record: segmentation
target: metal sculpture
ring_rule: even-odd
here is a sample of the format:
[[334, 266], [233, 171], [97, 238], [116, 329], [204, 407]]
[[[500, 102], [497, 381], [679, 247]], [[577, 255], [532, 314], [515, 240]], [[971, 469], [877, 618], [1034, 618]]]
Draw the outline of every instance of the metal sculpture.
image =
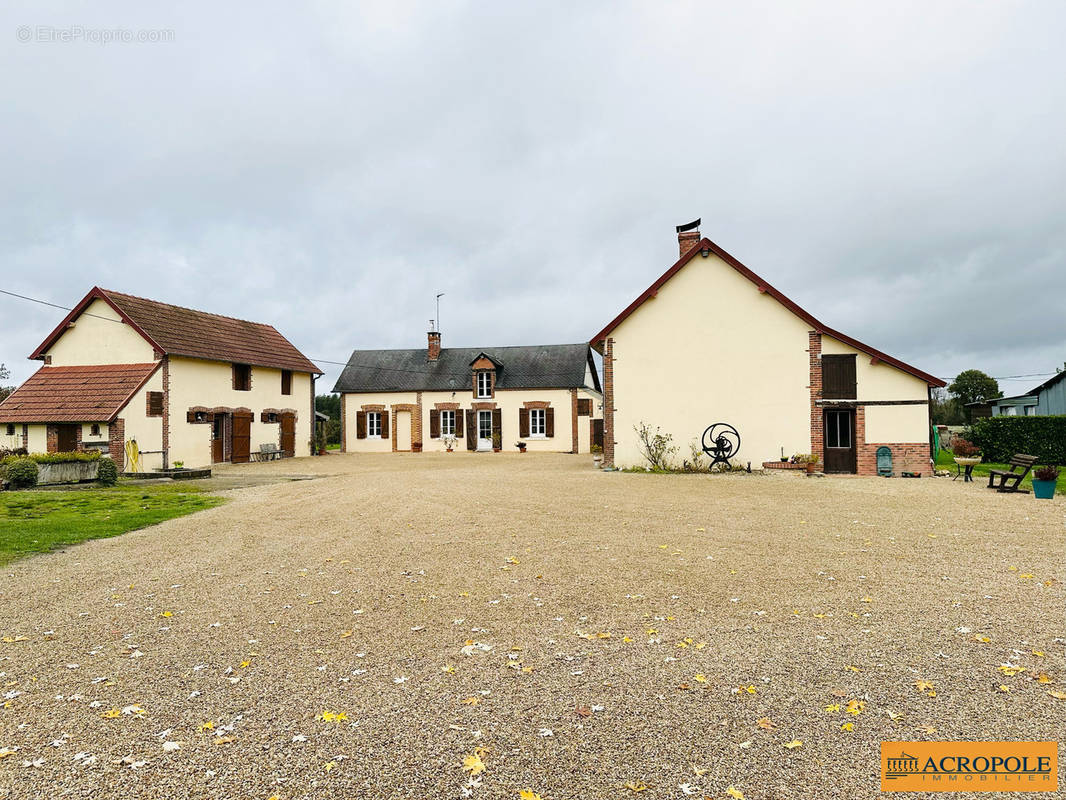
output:
[[711, 425], [704, 431], [701, 442], [704, 453], [712, 459], [710, 467], [721, 462], [731, 467], [729, 459], [736, 456], [740, 449], [741, 439], [739, 434], [735, 427], [727, 423], [719, 422]]

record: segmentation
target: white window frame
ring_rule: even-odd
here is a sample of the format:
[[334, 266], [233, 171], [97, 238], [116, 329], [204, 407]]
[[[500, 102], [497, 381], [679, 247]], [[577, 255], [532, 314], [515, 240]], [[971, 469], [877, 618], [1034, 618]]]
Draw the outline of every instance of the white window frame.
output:
[[373, 438], [382, 439], [382, 412], [374, 411], [368, 411], [366, 416], [367, 438]]
[[529, 438], [546, 438], [546, 409], [540, 408], [531, 408], [529, 411]]
[[455, 420], [456, 410], [440, 410], [440, 436], [455, 436]]
[[487, 371], [479, 371], [477, 374], [477, 398], [492, 398], [492, 379], [491, 372]]

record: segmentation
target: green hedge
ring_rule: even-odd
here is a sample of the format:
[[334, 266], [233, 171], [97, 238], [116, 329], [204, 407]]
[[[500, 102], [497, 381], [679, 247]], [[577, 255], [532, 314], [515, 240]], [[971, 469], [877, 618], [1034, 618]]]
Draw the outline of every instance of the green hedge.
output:
[[[43, 453], [32, 453], [27, 456], [23, 456], [31, 459], [38, 464], [51, 464], [81, 462], [93, 462], [98, 461], [101, 457], [101, 452], [95, 451], [75, 452]], [[8, 464], [20, 456], [8, 456], [3, 459], [0, 464]]]
[[1066, 416], [1046, 416], [1016, 417], [1001, 416], [981, 419], [974, 423], [968, 438], [982, 450], [984, 462], [1005, 463], [1015, 454], [1022, 453], [1036, 456], [1041, 463], [1066, 464]]
[[12, 489], [32, 488], [38, 483], [38, 465], [30, 458], [23, 456], [21, 457], [10, 457], [6, 459], [2, 469], [4, 479], [8, 481]]

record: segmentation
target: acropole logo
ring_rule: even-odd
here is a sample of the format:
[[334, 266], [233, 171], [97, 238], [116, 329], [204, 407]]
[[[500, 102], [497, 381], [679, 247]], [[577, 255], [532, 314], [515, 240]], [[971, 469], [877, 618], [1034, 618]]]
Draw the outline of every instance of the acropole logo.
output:
[[1057, 791], [1057, 742], [1016, 742], [997, 741], [993, 742], [951, 741], [947, 742], [881, 742], [881, 791]]

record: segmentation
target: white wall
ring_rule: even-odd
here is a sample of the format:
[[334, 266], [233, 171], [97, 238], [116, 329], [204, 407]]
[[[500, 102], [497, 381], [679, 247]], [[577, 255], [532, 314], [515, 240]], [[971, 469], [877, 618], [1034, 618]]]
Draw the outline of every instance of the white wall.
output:
[[822, 354], [856, 355], [856, 388], [859, 401], [912, 400], [928, 400], [928, 384], [923, 380], [881, 361], [873, 365], [871, 356], [827, 335], [822, 335]]
[[[123, 464], [119, 465], [121, 471], [131, 471], [133, 467], [126, 463], [125, 443], [136, 440], [139, 451], [161, 451], [163, 446], [162, 437], [162, 417], [148, 417], [147, 412], [147, 392], [152, 391], [163, 391], [162, 368], [159, 368], [118, 414], [124, 423], [124, 447]], [[148, 472], [163, 466], [163, 457], [161, 452], [140, 454], [137, 472]]]
[[927, 443], [929, 434], [928, 406], [923, 405], [877, 406], [871, 405], [865, 407], [865, 443], [875, 444], [886, 443]]
[[51, 355], [51, 366], [89, 365], [131, 363], [152, 363], [155, 359], [153, 349], [143, 337], [121, 319], [111, 306], [98, 299], [91, 302], [74, 321], [74, 326], [67, 329], [44, 355]]
[[742, 439], [737, 462], [757, 464], [779, 458], [782, 447], [787, 455], [811, 450], [808, 337], [808, 325], [716, 256], [696, 257], [610, 334], [614, 341], [615, 464], [620, 467], [644, 465], [634, 427], [642, 421], [673, 436], [677, 463], [688, 456], [690, 441], [699, 439], [710, 424], [723, 421], [736, 427]]

